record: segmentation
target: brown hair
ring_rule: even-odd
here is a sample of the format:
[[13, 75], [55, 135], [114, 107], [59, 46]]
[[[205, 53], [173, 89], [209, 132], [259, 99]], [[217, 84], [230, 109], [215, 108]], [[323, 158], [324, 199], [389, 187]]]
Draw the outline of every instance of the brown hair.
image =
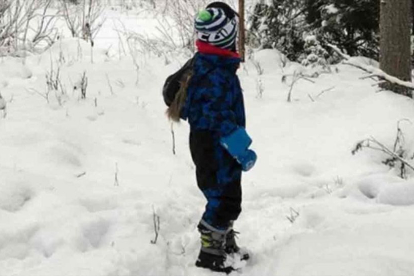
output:
[[187, 96], [187, 90], [190, 82], [193, 75], [193, 71], [189, 69], [182, 77], [180, 83], [180, 88], [176, 94], [174, 99], [170, 106], [168, 108], [166, 112], [167, 117], [171, 120], [175, 122], [179, 122], [180, 118], [181, 110], [185, 103]]

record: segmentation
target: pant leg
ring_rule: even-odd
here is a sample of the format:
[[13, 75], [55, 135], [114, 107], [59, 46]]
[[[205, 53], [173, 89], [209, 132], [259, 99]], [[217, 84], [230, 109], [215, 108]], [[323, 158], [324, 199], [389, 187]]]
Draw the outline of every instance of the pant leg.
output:
[[207, 131], [192, 131], [190, 135], [190, 147], [193, 160], [196, 166], [196, 174], [198, 186], [203, 193], [207, 200], [206, 209], [201, 220], [219, 230], [227, 229], [231, 221], [236, 220], [241, 212], [241, 200], [242, 196], [241, 187], [241, 167], [219, 144], [213, 136], [211, 132]]

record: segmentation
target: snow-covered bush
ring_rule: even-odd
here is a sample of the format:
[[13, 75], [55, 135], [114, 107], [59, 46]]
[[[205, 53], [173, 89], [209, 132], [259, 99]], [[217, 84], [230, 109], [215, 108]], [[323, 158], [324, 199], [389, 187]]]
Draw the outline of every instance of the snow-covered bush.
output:
[[[194, 52], [194, 20], [195, 16], [199, 10], [206, 6], [207, 0], [191, 0], [187, 1], [181, 0], [177, 0], [175, 1], [166, 1], [164, 9], [164, 14], [171, 18], [171, 21], [165, 20], [161, 21], [161, 26], [160, 31], [164, 41], [176, 48], [188, 48]], [[171, 32], [178, 32], [179, 41], [173, 40], [170, 35]]]
[[376, 59], [378, 58], [378, 54], [379, 38], [378, 34], [379, 30], [379, 7], [380, 1], [373, 0], [305, 0], [306, 20], [310, 29], [316, 33], [318, 39], [323, 46], [330, 42], [349, 55], [354, 56], [360, 55]]
[[[334, 54], [326, 44], [334, 44], [344, 52], [352, 56], [362, 55], [371, 58], [377, 59], [379, 41], [378, 37], [379, 21], [379, 1], [375, 0], [296, 0], [289, 1], [277, 0], [266, 1], [261, 0], [253, 6], [252, 15], [249, 20], [249, 42], [253, 47], [268, 48], [275, 48], [287, 55], [290, 60], [302, 61], [306, 64], [316, 64], [324, 59], [329, 62], [337, 61], [331, 58]], [[309, 34], [313, 35], [312, 39], [309, 39]]]
[[32, 51], [36, 48], [42, 46], [42, 48], [52, 45], [55, 41], [57, 36], [57, 32], [54, 26], [57, 17], [57, 13], [49, 13], [49, 8], [52, 4], [52, 0], [47, 0], [43, 1], [37, 0], [22, 1], [18, 0], [0, 0], [0, 55], [6, 55], [15, 54], [20, 51]]
[[407, 120], [399, 120], [397, 128], [397, 132], [395, 140], [391, 146], [384, 144], [373, 137], [368, 138], [358, 142], [352, 152], [354, 154], [360, 151], [365, 148], [367, 148], [382, 152], [384, 155], [382, 163], [388, 166], [392, 169], [396, 169], [396, 170], [401, 178], [406, 179], [408, 169], [410, 169], [412, 174], [414, 167], [411, 163], [414, 158], [413, 146], [413, 129], [411, 128], [408, 136], [404, 133], [401, 127], [401, 122], [409, 122], [411, 125], [411, 122]]
[[207, 5], [208, 0], [178, 0], [174, 1], [154, 0], [142, 0], [140, 1], [128, 0], [117, 3], [128, 10], [133, 7], [138, 6], [143, 10], [147, 10], [157, 21], [157, 27], [155, 31], [149, 35], [142, 32], [133, 31], [120, 21], [115, 23], [115, 29], [120, 37], [122, 37], [124, 55], [128, 53], [134, 56], [138, 54], [143, 55], [150, 54], [154, 54], [159, 57], [165, 57], [167, 65], [170, 61], [170, 56], [166, 53], [179, 52], [188, 55], [192, 54], [195, 50], [195, 41], [194, 19], [197, 13]]
[[303, 51], [305, 43], [303, 37], [303, 33], [306, 31], [305, 16], [302, 5], [303, 5], [302, 0], [296, 0], [288, 1], [280, 0], [264, 1], [262, 0], [253, 7], [253, 14], [249, 20], [248, 29], [249, 29], [248, 40], [249, 44], [254, 47], [265, 48], [275, 48], [283, 52], [291, 60], [298, 60]]
[[72, 37], [78, 37], [91, 42], [93, 47], [93, 41], [95, 37], [100, 30], [105, 21], [105, 17], [102, 17], [104, 7], [103, 3], [98, 0], [79, 0], [78, 3], [80, 4], [72, 4], [65, 0], [60, 0], [60, 9], [62, 10], [63, 14], [66, 24], [72, 35]]
[[330, 62], [331, 64], [332, 59], [330, 55], [326, 49], [322, 47], [320, 43], [315, 35], [310, 35], [305, 38], [304, 52], [300, 58], [299, 59], [304, 66], [312, 66], [319, 65], [323, 67], [324, 67], [328, 66]]

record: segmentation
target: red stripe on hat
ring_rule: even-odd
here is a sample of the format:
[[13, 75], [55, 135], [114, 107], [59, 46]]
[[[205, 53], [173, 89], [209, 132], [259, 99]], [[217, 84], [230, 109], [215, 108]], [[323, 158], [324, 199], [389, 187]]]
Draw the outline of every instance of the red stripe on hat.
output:
[[221, 56], [228, 57], [240, 58], [240, 55], [236, 52], [231, 51], [227, 49], [220, 48], [207, 43], [199, 40], [196, 41], [196, 45], [197, 47], [199, 52], [203, 54], [208, 54], [217, 55]]

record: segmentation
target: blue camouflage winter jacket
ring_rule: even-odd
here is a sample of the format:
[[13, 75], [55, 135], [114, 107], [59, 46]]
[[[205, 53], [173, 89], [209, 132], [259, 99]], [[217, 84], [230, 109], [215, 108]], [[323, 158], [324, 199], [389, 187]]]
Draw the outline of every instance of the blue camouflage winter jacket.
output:
[[181, 117], [189, 122], [192, 131], [197, 130], [207, 130], [211, 131], [216, 139], [227, 136], [239, 127], [245, 127], [245, 114], [243, 96], [239, 80], [236, 72], [240, 63], [240, 58], [226, 57], [222, 56], [198, 53], [195, 58], [193, 77], [190, 82], [187, 92], [187, 100], [182, 110]]

